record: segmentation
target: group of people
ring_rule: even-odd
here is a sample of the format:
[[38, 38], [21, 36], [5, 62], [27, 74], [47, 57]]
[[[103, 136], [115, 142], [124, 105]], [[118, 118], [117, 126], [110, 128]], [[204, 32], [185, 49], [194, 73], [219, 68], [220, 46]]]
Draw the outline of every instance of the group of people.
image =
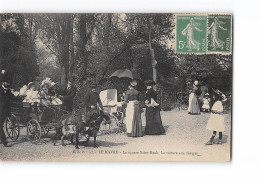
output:
[[[2, 83], [1, 90], [1, 118], [0, 135], [2, 143], [7, 147], [7, 143], [3, 128], [4, 120], [11, 114], [10, 107], [10, 101], [18, 95], [24, 97], [23, 102], [29, 103], [37, 109], [40, 104], [47, 105], [63, 105], [66, 111], [71, 112], [73, 111], [73, 99], [76, 94], [76, 89], [72, 83], [72, 78], [68, 78], [68, 83], [63, 85], [58, 86], [48, 78], [42, 81], [40, 85], [40, 89], [36, 91], [36, 84], [32, 82], [22, 87], [18, 93], [11, 90], [9, 81], [4, 71], [1, 71], [1, 78]], [[138, 81], [132, 80], [124, 96], [122, 96], [122, 100], [123, 106], [126, 106], [125, 113], [126, 134], [130, 137], [141, 137], [144, 135], [161, 135], [166, 133], [162, 123], [160, 112], [160, 106], [157, 102], [157, 92], [152, 88], [156, 83], [152, 80], [145, 81], [146, 89], [147, 87], [145, 98], [146, 112], [145, 110], [146, 124], [144, 132], [142, 126], [141, 114], [140, 97], [139, 99], [140, 92], [136, 89]], [[218, 143], [221, 143], [222, 138], [222, 134], [225, 129], [223, 113], [223, 106], [222, 101], [226, 100], [225, 96], [221, 91], [213, 89], [213, 99], [210, 98], [207, 87], [199, 86], [199, 82], [195, 81], [191, 92], [189, 96], [189, 105], [188, 110], [189, 114], [200, 114], [201, 111], [212, 111], [206, 127], [209, 130], [213, 131], [212, 137], [210, 139], [206, 144], [211, 146], [218, 131], [219, 133], [219, 139]], [[99, 110], [103, 111], [103, 106], [99, 94], [96, 89], [96, 86], [92, 84], [90, 92], [86, 94], [84, 105], [85, 105], [84, 109], [86, 114], [90, 113], [93, 110]], [[200, 99], [198, 92], [200, 88], [201, 94]]]
[[44, 79], [39, 86], [38, 90], [35, 82], [31, 82], [27, 85], [24, 85], [19, 91], [15, 91], [10, 88], [11, 81], [10, 79], [10, 75], [7, 74], [5, 70], [1, 70], [1, 93], [0, 120], [1, 118], [0, 135], [1, 141], [5, 147], [9, 146], [7, 142], [4, 130], [3, 131], [4, 123], [6, 118], [11, 116], [11, 101], [15, 101], [21, 99], [24, 104], [30, 104], [32, 112], [37, 113], [41, 113], [41, 106], [60, 105], [64, 106], [64, 110], [68, 112], [73, 112], [73, 99], [76, 94], [76, 88], [72, 84], [72, 78], [69, 78], [68, 83], [63, 85], [57, 85], [48, 78]]
[[[137, 82], [134, 80], [130, 82], [130, 84], [129, 88], [126, 92], [124, 99], [124, 103], [127, 104], [126, 111], [126, 131], [128, 136], [133, 137], [142, 137], [143, 135], [142, 127], [141, 112], [139, 97], [139, 91], [136, 90]], [[146, 98], [145, 102], [146, 106], [146, 125], [144, 133], [146, 135], [160, 135], [165, 133], [165, 130], [162, 124], [162, 122], [160, 114], [160, 107], [158, 103], [156, 102], [157, 100], [157, 92], [153, 89], [153, 85], [155, 85], [155, 81], [149, 80], [145, 81], [145, 82], [147, 89], [146, 94]]]
[[[213, 145], [213, 141], [218, 131], [219, 135], [219, 140], [215, 143], [220, 144], [222, 144], [222, 134], [225, 130], [225, 123], [223, 113], [224, 110], [222, 101], [223, 102], [227, 100], [226, 96], [219, 90], [218, 89], [216, 90], [212, 89], [212, 100], [210, 97], [207, 86], [202, 85], [199, 89], [199, 82], [197, 80], [195, 81], [194, 81], [192, 90], [189, 96], [189, 100], [188, 113], [192, 115], [199, 114], [200, 114], [201, 111], [206, 112], [211, 112], [210, 117], [207, 124], [206, 129], [207, 129], [214, 132], [213, 133], [210, 139], [206, 144], [207, 145]], [[199, 91], [200, 90], [201, 94], [199, 98]]]

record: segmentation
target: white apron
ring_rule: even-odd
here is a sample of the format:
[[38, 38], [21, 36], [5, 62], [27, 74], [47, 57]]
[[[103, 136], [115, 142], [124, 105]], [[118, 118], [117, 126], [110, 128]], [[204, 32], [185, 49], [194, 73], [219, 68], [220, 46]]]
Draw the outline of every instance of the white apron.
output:
[[125, 124], [126, 122], [126, 127], [127, 133], [131, 133], [132, 131], [132, 127], [134, 116], [134, 102], [136, 101], [129, 101], [129, 103], [127, 103], [126, 114], [126, 119]]

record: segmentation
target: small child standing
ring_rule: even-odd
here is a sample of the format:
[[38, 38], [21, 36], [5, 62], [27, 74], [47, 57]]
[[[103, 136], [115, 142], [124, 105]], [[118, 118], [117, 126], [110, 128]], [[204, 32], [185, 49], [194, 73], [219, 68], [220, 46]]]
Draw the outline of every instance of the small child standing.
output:
[[215, 101], [213, 105], [211, 110], [211, 114], [207, 124], [206, 129], [213, 131], [212, 137], [210, 139], [206, 144], [207, 145], [213, 145], [213, 141], [215, 137], [217, 132], [219, 132], [219, 139], [217, 143], [218, 144], [222, 144], [222, 132], [224, 132], [225, 128], [224, 118], [223, 113], [223, 107], [222, 100], [226, 100], [224, 99], [226, 98], [224, 94], [218, 90], [214, 90], [213, 88], [214, 93], [213, 97]]
[[210, 110], [210, 102], [209, 93], [206, 93], [204, 98], [203, 99], [202, 111], [205, 112], [209, 112]]

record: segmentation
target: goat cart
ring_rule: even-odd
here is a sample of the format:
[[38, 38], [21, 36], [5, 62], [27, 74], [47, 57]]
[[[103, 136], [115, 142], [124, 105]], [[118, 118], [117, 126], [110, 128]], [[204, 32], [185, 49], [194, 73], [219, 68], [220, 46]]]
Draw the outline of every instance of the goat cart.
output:
[[30, 142], [34, 144], [38, 144], [40, 142], [41, 138], [47, 136], [50, 130], [57, 131], [61, 126], [61, 121], [63, 116], [70, 113], [63, 109], [63, 106], [42, 105], [38, 106], [29, 104], [31, 103], [17, 102], [11, 102], [11, 116], [6, 118], [5, 123], [5, 129], [7, 134], [11, 140], [15, 141], [19, 138], [21, 128], [26, 127], [27, 137]]

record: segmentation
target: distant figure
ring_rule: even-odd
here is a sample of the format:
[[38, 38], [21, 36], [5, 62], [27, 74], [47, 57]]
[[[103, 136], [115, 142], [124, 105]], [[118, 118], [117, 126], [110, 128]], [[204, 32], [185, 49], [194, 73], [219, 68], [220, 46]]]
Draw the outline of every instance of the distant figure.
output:
[[205, 112], [209, 112], [210, 110], [210, 100], [209, 93], [206, 93], [203, 99], [202, 107], [202, 111]]
[[71, 78], [69, 78], [68, 83], [60, 87], [59, 91], [58, 89], [58, 94], [61, 95], [61, 98], [63, 102], [63, 104], [68, 112], [72, 112], [73, 110], [73, 100], [76, 94], [76, 89], [77, 91], [76, 87], [74, 87], [72, 83], [73, 81], [73, 79]]
[[194, 18], [191, 18], [190, 21], [184, 29], [183, 28], [182, 35], [186, 36], [187, 41], [185, 42], [187, 43], [186, 48], [188, 48], [189, 51], [193, 51], [191, 50], [196, 49], [198, 52], [200, 48], [200, 46], [201, 44], [197, 41], [194, 39], [194, 32], [195, 30], [201, 32], [203, 31], [197, 27], [201, 24], [194, 22]]
[[139, 92], [134, 88], [137, 86], [137, 82], [135, 81], [131, 81], [130, 83], [129, 90], [127, 90], [124, 100], [124, 103], [127, 103], [126, 114], [126, 125], [127, 135], [130, 137], [142, 137], [143, 135], [142, 130], [141, 111], [139, 101]]
[[211, 114], [207, 124], [206, 129], [213, 131], [212, 137], [210, 139], [206, 144], [207, 145], [212, 145], [217, 132], [219, 132], [219, 139], [217, 142], [217, 144], [222, 144], [222, 132], [226, 131], [225, 130], [225, 125], [223, 113], [223, 107], [222, 100], [225, 100], [226, 98], [226, 97], [223, 93], [218, 90], [214, 90], [213, 89], [214, 93], [213, 97], [215, 101], [211, 110]]
[[151, 87], [156, 84], [155, 83], [153, 80], [146, 80], [145, 83], [147, 88], [146, 95], [146, 100], [145, 102], [147, 107], [146, 108], [146, 121], [145, 134], [148, 135], [157, 135], [164, 134], [165, 132], [165, 130], [162, 124], [162, 122], [160, 112], [160, 107], [158, 103], [156, 102], [157, 100], [157, 92]]
[[204, 97], [207, 92], [208, 94], [208, 86], [203, 82], [202, 81], [200, 88], [199, 87], [200, 91], [200, 95], [199, 100], [200, 108], [202, 108], [203, 102]]
[[200, 108], [198, 99], [197, 95], [198, 89], [198, 81], [194, 81], [193, 86], [192, 92], [191, 92], [189, 96], [189, 100], [188, 113], [191, 114], [200, 114]]

